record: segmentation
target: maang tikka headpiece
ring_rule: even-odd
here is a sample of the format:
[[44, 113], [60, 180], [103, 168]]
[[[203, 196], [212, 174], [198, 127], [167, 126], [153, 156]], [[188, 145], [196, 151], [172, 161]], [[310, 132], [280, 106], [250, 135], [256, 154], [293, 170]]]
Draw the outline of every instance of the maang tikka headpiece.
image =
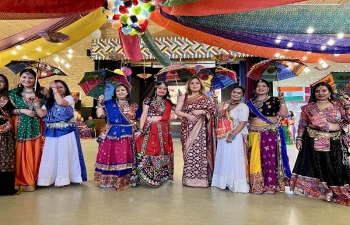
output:
[[163, 82], [158, 85], [156, 86], [159, 87], [166, 87], [167, 88], [166, 84]]

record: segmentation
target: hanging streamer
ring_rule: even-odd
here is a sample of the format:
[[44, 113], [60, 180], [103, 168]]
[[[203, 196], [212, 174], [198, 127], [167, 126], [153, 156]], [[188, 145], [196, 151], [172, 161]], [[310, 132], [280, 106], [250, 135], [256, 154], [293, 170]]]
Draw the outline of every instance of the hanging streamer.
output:
[[149, 50], [152, 54], [164, 67], [173, 64], [175, 64], [175, 62], [174, 62], [168, 58], [165, 54], [161, 52], [157, 45], [155, 43], [153, 39], [153, 38], [148, 30], [148, 28], [142, 36], [141, 34], [141, 37], [143, 41]]

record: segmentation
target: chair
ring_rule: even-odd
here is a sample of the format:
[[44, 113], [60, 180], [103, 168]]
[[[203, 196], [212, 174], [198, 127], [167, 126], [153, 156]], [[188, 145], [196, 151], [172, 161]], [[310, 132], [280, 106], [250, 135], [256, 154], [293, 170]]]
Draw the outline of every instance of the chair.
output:
[[90, 128], [91, 134], [92, 136], [93, 134], [95, 139], [96, 137], [96, 129], [94, 128]]

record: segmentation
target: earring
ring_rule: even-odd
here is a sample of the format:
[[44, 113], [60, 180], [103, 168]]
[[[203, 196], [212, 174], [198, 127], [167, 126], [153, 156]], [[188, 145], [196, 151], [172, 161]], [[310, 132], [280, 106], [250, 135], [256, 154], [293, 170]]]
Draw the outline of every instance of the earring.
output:
[[156, 91], [154, 97], [156, 100], [157, 96]]
[[331, 99], [330, 95], [328, 99], [330, 100]]
[[20, 89], [22, 85], [21, 84], [20, 82], [18, 86]]

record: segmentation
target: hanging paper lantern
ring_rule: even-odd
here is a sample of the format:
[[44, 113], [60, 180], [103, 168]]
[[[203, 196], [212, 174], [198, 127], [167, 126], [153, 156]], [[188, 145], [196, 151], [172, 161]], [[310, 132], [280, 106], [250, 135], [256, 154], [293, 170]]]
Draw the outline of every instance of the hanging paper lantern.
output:
[[142, 35], [146, 31], [148, 24], [149, 13], [153, 12], [155, 9], [155, 5], [153, 1], [149, 0], [108, 0], [108, 3], [104, 7], [103, 12], [108, 16], [108, 20], [112, 25], [113, 28], [118, 28], [122, 27], [122, 31], [124, 34], [135, 35], [135, 34]]

